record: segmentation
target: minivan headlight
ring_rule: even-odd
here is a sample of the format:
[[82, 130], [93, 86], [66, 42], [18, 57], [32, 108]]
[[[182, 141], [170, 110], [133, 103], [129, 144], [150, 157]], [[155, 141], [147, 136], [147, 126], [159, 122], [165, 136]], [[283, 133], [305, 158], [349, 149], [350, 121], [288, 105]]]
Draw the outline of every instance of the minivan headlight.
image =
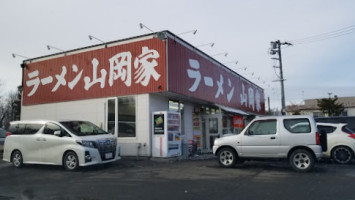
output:
[[88, 141], [84, 140], [82, 141], [77, 141], [77, 143], [83, 146], [92, 148], [96, 148], [96, 143], [93, 141]]

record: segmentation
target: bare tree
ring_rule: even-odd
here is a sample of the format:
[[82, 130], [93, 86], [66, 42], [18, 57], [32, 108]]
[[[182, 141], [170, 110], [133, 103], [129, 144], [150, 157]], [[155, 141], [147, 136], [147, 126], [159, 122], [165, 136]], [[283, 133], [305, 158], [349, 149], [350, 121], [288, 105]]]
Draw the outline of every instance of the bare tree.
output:
[[[11, 121], [18, 120], [20, 119], [21, 103], [21, 87], [18, 87], [18, 91], [9, 93], [5, 96], [2, 92], [0, 95], [0, 127], [8, 128], [9, 122]], [[3, 85], [0, 80], [0, 91], [4, 91], [2, 89]]]
[[4, 97], [2, 93], [4, 93], [1, 91], [3, 91], [2, 87], [3, 87], [2, 81], [0, 79], [0, 127], [3, 127], [3, 121], [5, 117], [6, 113], [4, 106], [5, 107]]

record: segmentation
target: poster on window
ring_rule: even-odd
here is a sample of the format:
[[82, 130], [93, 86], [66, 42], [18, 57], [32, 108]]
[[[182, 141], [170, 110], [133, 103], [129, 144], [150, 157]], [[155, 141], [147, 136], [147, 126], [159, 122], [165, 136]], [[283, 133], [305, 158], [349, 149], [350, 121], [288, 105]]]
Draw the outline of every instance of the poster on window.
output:
[[233, 116], [233, 127], [236, 128], [244, 128], [244, 121], [242, 116]]
[[163, 136], [164, 132], [164, 114], [154, 114], [154, 134], [162, 134]]

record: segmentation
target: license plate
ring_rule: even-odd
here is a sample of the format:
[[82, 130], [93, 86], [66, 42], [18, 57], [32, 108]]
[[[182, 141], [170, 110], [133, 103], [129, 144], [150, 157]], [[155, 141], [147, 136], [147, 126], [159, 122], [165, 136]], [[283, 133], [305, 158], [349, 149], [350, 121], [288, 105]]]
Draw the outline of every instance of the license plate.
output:
[[113, 153], [106, 153], [105, 155], [105, 159], [111, 159], [113, 157]]

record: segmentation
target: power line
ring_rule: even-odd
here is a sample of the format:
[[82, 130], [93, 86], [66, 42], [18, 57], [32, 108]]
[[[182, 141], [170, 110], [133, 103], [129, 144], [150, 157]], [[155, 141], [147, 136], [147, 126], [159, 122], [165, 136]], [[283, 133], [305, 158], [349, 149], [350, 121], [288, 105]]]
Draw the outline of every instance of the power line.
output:
[[292, 43], [295, 44], [306, 44], [321, 41], [325, 40], [342, 36], [347, 35], [353, 33], [355, 33], [355, 25], [351, 25], [340, 29], [324, 33], [311, 36], [299, 39], [289, 41]]

